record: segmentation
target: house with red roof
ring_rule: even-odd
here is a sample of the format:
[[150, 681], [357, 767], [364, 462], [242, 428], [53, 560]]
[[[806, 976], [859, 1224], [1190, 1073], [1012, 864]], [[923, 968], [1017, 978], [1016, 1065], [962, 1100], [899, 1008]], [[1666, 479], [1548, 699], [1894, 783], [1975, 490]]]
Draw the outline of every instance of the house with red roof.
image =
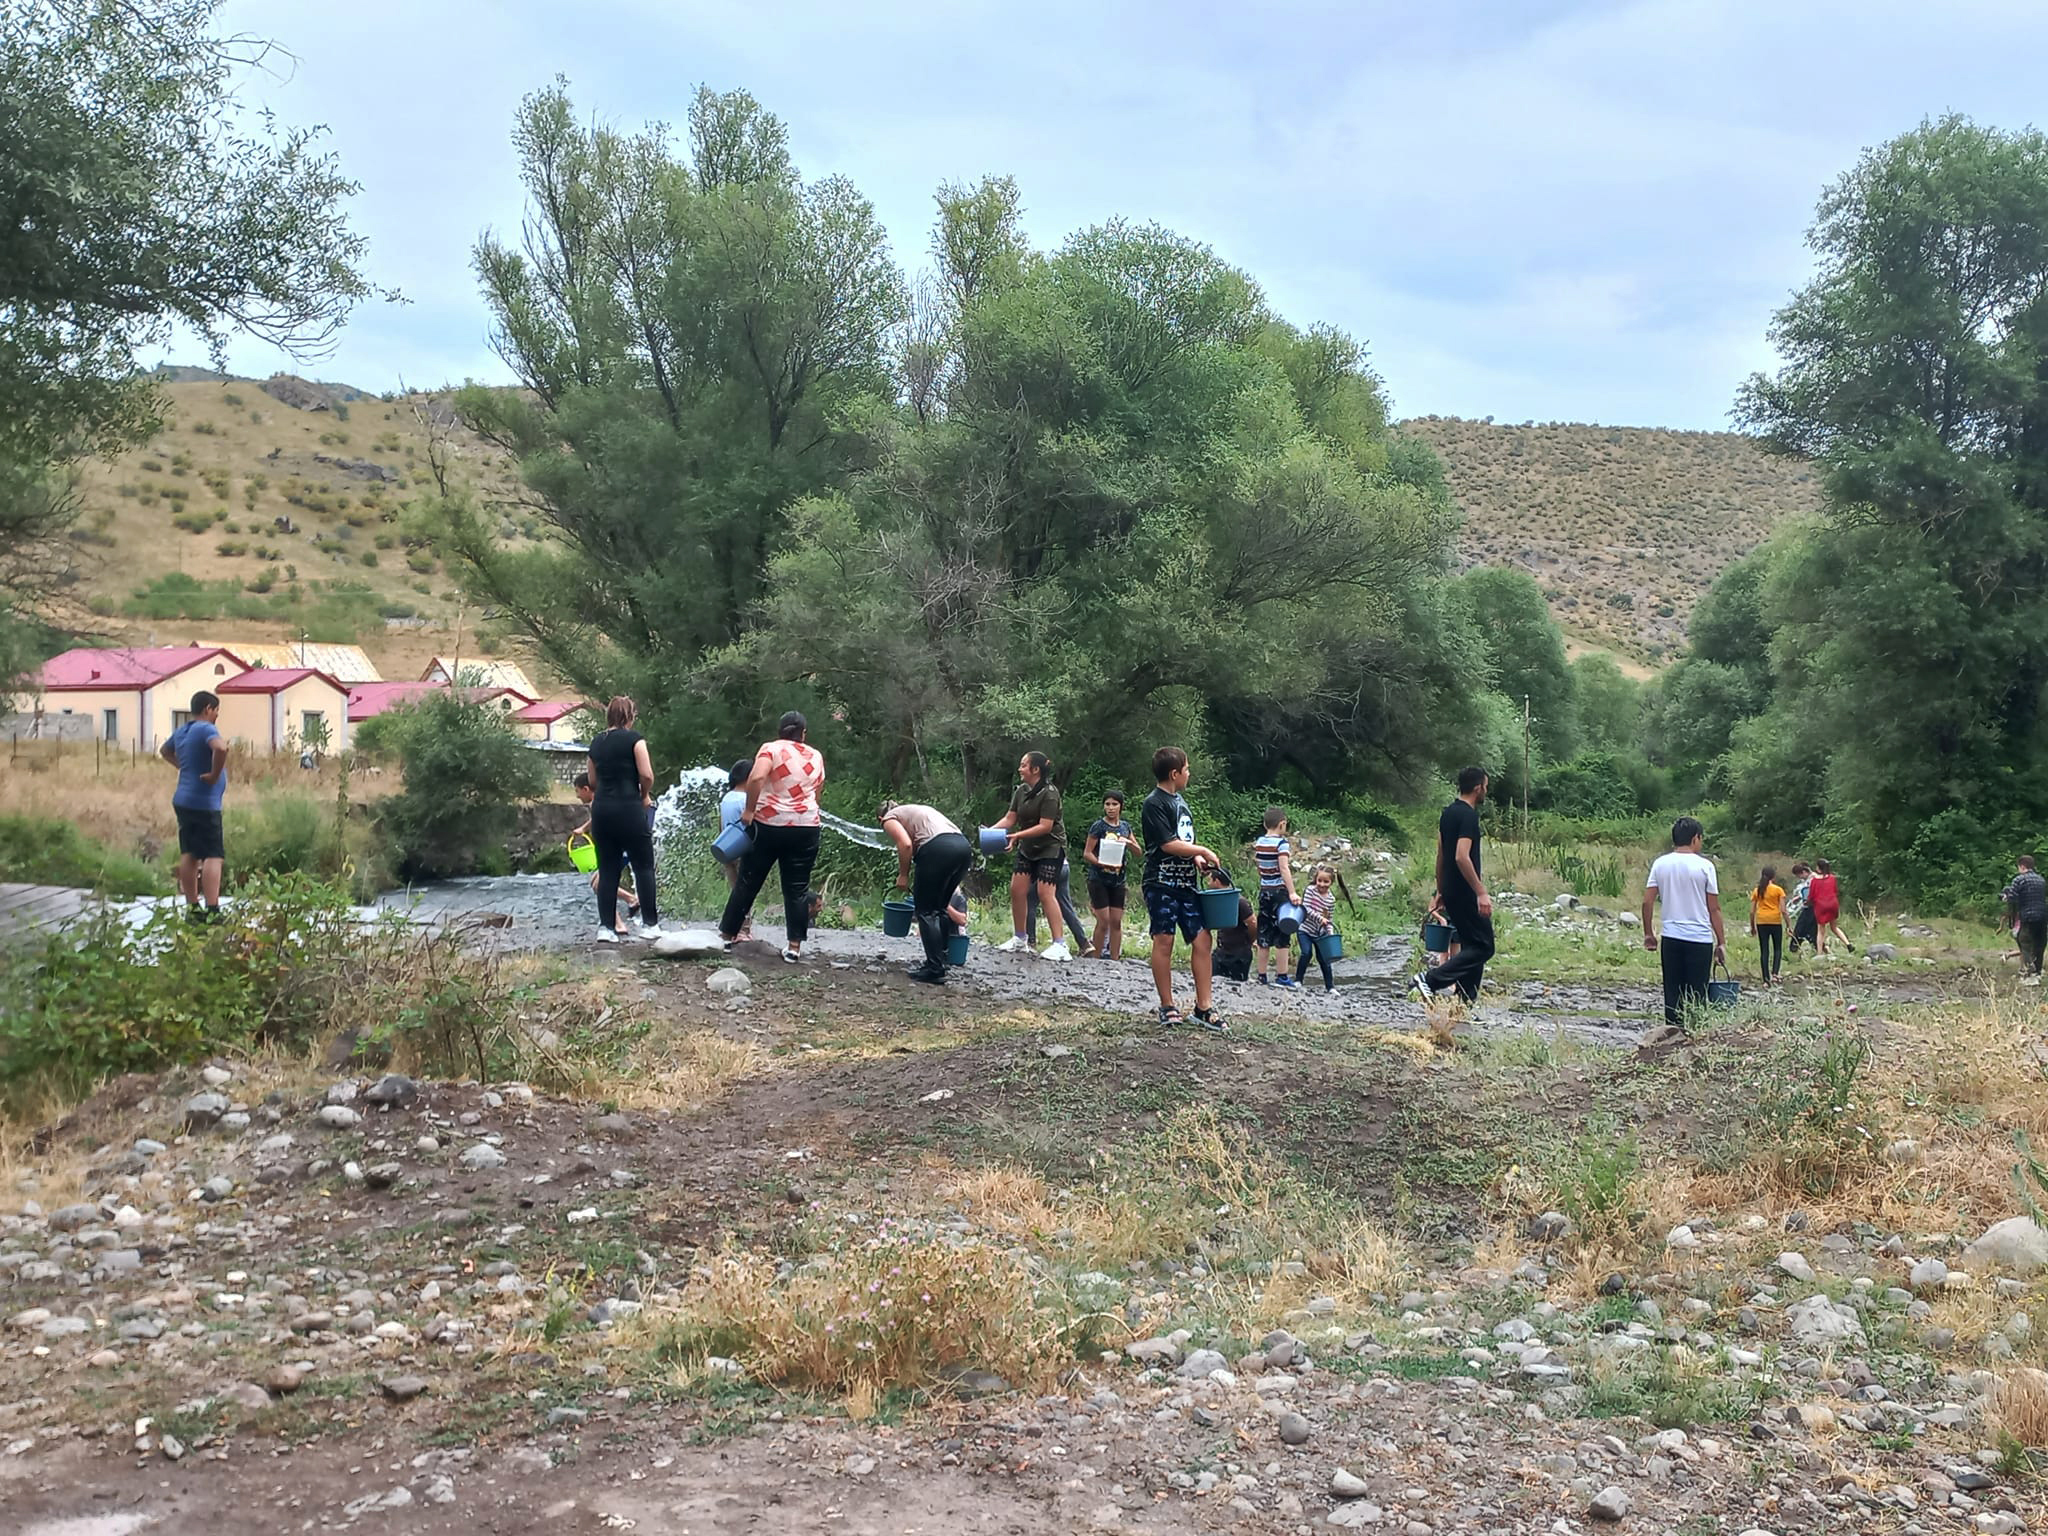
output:
[[537, 700], [515, 711], [508, 717], [515, 731], [530, 741], [554, 743], [586, 743], [602, 723], [597, 709], [586, 701], [569, 699]]
[[[348, 689], [347, 718], [352, 725], [358, 725], [391, 709], [416, 703], [427, 697], [448, 691], [446, 682], [422, 679], [413, 681], [393, 681], [358, 684]], [[464, 697], [470, 702], [492, 705], [509, 717], [534, 702], [530, 697], [505, 687], [472, 687], [464, 690]]]
[[261, 753], [296, 752], [316, 743], [325, 751], [339, 751], [350, 745], [349, 688], [331, 675], [310, 667], [256, 668], [224, 681], [216, 690], [221, 699], [220, 730], [234, 742]]
[[45, 661], [33, 680], [29, 695], [18, 705], [25, 712], [41, 711], [45, 717], [83, 715], [94, 721], [94, 735], [104, 742], [146, 753], [155, 751], [188, 716], [191, 697], [200, 690], [219, 692], [224, 683], [251, 670], [235, 652], [217, 646], [77, 648]]

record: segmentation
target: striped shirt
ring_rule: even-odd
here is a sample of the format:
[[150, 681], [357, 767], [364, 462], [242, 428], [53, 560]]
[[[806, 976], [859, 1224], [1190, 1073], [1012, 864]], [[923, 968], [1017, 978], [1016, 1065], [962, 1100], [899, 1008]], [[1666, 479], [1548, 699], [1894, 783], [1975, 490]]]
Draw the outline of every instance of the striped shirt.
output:
[[1285, 836], [1277, 833], [1267, 833], [1255, 841], [1252, 850], [1255, 863], [1262, 887], [1282, 887], [1284, 883], [1281, 871], [1281, 859], [1291, 853], [1290, 844]]
[[1309, 938], [1318, 937], [1333, 930], [1334, 904], [1334, 887], [1326, 888], [1311, 885], [1300, 894], [1304, 913], [1300, 926], [1301, 936]]

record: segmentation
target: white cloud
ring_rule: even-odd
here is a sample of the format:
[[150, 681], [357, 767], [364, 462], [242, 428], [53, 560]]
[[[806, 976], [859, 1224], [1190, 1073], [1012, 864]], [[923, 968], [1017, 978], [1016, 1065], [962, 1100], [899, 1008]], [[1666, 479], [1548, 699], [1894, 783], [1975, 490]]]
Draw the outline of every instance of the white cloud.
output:
[[[1290, 318], [1333, 321], [1363, 337], [1402, 411], [1718, 426], [1744, 373], [1767, 364], [1767, 319], [1809, 269], [1800, 239], [1819, 190], [1869, 145], [1950, 108], [2008, 128], [2025, 125], [2048, 32], [2048, 8], [2011, 0], [1781, 4], [1750, 0], [1470, 0], [1378, 9], [1301, 0], [1251, 7], [1058, 1], [1025, 11], [984, 0], [948, 7], [787, 0], [772, 10], [666, 0], [594, 0], [572, 11], [530, 0], [292, 9], [233, 0], [230, 23], [279, 35], [302, 59], [293, 79], [250, 87], [291, 122], [327, 121], [345, 166], [365, 184], [357, 210], [377, 278], [407, 291], [413, 307], [363, 313], [321, 373], [369, 386], [504, 374], [484, 343], [488, 325], [467, 261], [483, 227], [516, 232], [521, 203], [507, 132], [519, 97], [564, 72], [580, 108], [620, 123], [681, 118], [696, 82], [747, 88], [787, 120], [805, 170], [845, 172], [876, 202], [906, 266], [922, 263], [935, 186], [990, 171], [1016, 174], [1040, 243], [1115, 214], [1168, 222], [1251, 270]], [[236, 365], [264, 372], [281, 361], [245, 344]]]

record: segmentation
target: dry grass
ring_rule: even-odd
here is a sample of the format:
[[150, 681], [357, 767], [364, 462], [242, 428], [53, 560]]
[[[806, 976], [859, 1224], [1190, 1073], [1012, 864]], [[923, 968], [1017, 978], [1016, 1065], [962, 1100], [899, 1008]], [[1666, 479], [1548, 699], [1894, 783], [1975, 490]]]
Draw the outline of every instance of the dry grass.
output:
[[2048, 1447], [2048, 1372], [2032, 1367], [2022, 1367], [2009, 1373], [1999, 1384], [1992, 1397], [1989, 1425], [1995, 1433], [2001, 1432], [2024, 1446], [2036, 1448]]
[[644, 1044], [631, 1054], [625, 1071], [595, 1075], [587, 1086], [584, 1096], [612, 1099], [624, 1108], [651, 1111], [687, 1112], [719, 1100], [738, 1083], [769, 1069], [770, 1056], [754, 1043], [731, 1040], [705, 1030], [671, 1035], [658, 1044]]

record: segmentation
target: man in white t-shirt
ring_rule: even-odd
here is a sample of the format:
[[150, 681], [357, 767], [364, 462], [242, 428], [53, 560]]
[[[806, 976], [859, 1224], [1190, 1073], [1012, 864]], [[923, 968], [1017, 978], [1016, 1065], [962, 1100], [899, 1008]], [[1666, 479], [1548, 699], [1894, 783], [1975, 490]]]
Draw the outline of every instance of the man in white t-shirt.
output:
[[[1641, 915], [1645, 947], [1660, 954], [1666, 1024], [1682, 1028], [1686, 1004], [1704, 1005], [1714, 964], [1725, 964], [1725, 937], [1715, 866], [1702, 855], [1703, 826], [1696, 818], [1679, 817], [1672, 829], [1672, 851], [1656, 859], [1647, 877]], [[1654, 910], [1661, 900], [1665, 922], [1661, 941], [1653, 924]]]

